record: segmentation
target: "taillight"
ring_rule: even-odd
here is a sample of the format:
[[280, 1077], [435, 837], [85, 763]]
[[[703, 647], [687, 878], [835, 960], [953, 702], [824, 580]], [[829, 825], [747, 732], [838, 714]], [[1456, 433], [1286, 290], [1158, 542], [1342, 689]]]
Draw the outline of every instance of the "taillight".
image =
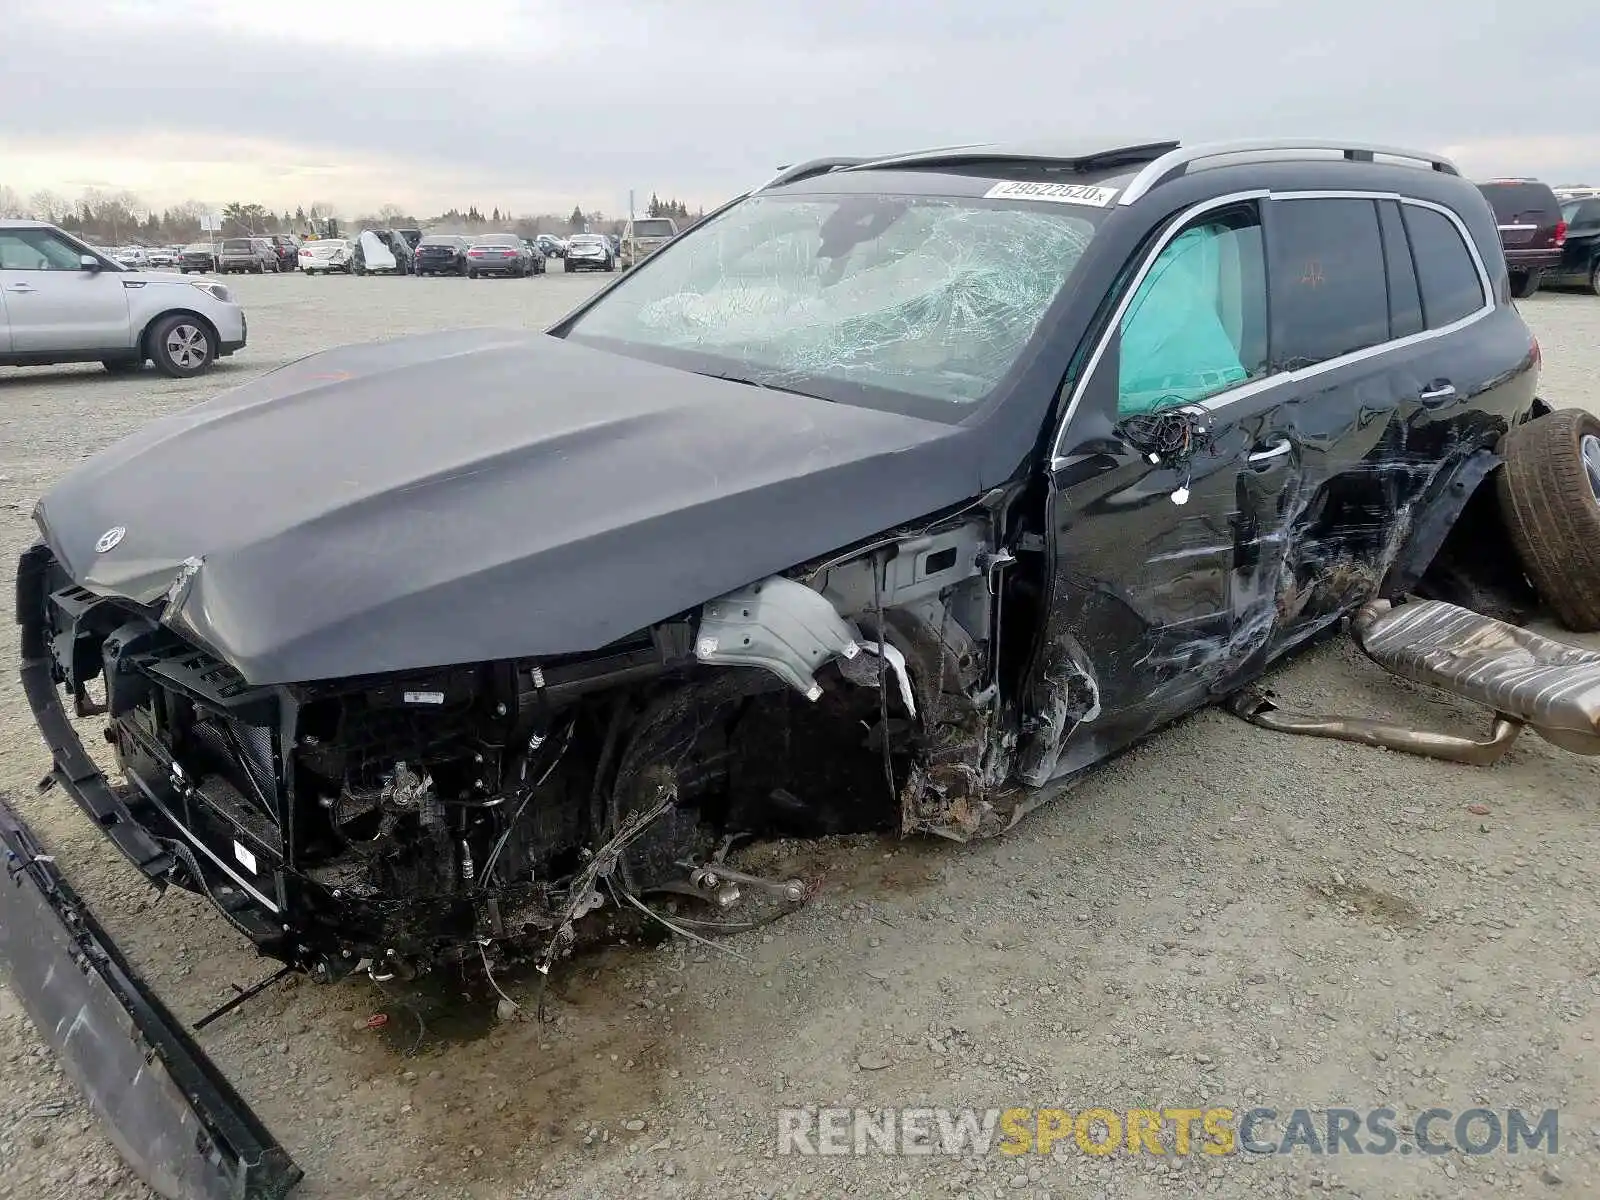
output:
[[1553, 244], [1558, 247], [1563, 246], [1567, 231], [1568, 226], [1566, 220], [1559, 220], [1554, 231]]
[[475, 249], [468, 252], [468, 257], [483, 257], [485, 252]]

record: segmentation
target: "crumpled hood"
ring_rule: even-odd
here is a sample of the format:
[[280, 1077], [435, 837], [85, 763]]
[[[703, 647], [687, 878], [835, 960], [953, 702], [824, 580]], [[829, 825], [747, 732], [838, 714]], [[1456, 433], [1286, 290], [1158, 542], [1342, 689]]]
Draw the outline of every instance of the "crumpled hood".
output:
[[147, 604], [174, 595], [166, 619], [222, 655], [254, 683], [299, 681], [448, 664], [588, 651], [749, 582], [970, 497], [982, 489], [978, 430], [718, 381], [523, 331], [472, 330], [339, 349], [297, 361], [188, 411], [161, 420], [70, 471], [42, 500], [35, 516], [58, 558], [80, 585]]

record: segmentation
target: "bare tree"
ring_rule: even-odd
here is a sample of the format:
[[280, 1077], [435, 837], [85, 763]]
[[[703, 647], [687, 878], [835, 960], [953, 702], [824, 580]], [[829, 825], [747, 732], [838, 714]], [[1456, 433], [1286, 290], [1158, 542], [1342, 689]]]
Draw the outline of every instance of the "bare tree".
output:
[[113, 242], [120, 242], [126, 234], [130, 235], [137, 231], [142, 221], [141, 211], [143, 206], [136, 195], [126, 190], [106, 191], [90, 187], [83, 192], [80, 207], [85, 215], [85, 225], [91, 223], [101, 231], [109, 233]]
[[75, 206], [59, 193], [47, 189], [37, 191], [29, 198], [29, 208], [36, 219], [58, 224], [73, 214]]
[[20, 196], [15, 190], [5, 184], [0, 184], [0, 218], [19, 218], [27, 215]]

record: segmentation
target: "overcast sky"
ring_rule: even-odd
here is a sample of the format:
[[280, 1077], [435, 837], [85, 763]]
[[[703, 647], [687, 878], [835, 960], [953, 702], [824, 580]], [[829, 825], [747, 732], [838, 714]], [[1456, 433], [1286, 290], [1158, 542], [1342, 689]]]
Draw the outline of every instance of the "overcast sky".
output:
[[0, 181], [25, 197], [38, 189], [127, 188], [157, 207], [185, 200], [263, 202], [278, 210], [325, 200], [349, 215], [393, 202], [422, 216], [450, 207], [624, 211], [629, 187], [711, 206], [792, 161], [828, 153], [876, 153], [971, 141], [1110, 133], [1187, 139], [1290, 134], [1352, 137], [1446, 151], [1475, 177], [1508, 173], [1599, 184], [1600, 3], [1568, 3], [1544, 10], [1497, 0], [1113, 0], [1086, 5], [1079, 0], [671, 0], [462, 0], [433, 4], [385, 0], [6, 0], [0, 27]]

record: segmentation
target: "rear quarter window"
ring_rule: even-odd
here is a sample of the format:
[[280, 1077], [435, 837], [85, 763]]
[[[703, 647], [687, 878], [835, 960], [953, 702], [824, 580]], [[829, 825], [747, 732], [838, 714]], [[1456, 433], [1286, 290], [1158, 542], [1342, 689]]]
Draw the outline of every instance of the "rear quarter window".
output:
[[1471, 254], [1454, 222], [1439, 211], [1414, 204], [1405, 204], [1403, 210], [1422, 296], [1423, 311], [1427, 326], [1434, 329], [1450, 324], [1484, 307], [1486, 300], [1481, 280]]
[[1398, 201], [1384, 200], [1379, 202], [1380, 225], [1389, 283], [1391, 337], [1397, 338], [1409, 336], [1422, 331], [1425, 326], [1419, 283], [1407, 233], [1404, 226]]

